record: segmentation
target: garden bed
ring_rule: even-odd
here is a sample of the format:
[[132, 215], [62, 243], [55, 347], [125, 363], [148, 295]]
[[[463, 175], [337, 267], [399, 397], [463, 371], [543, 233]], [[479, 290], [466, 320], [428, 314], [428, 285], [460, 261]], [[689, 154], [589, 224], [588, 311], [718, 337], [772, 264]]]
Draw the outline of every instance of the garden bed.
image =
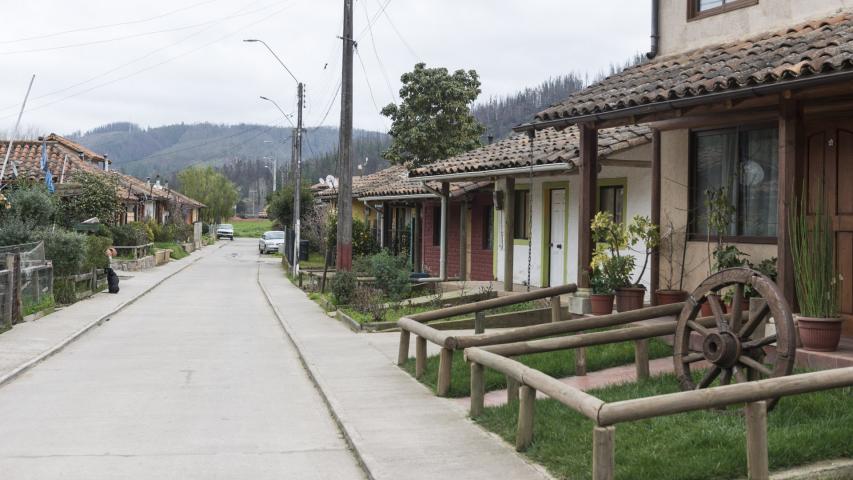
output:
[[170, 255], [173, 260], [180, 260], [189, 256], [189, 253], [185, 250], [183, 246], [175, 242], [155, 242], [154, 244], [155, 248], [162, 250], [172, 250]]
[[[519, 356], [514, 359], [529, 367], [540, 371], [557, 379], [575, 375], [575, 350], [568, 350]], [[587, 371], [595, 371], [630, 364], [635, 361], [635, 350], [632, 342], [602, 345], [586, 348]], [[447, 396], [457, 398], [470, 396], [470, 367], [461, 355], [454, 355], [451, 370], [451, 386]], [[428, 357], [424, 375], [418, 380], [432, 389], [436, 387], [439, 363], [439, 356]], [[487, 368], [485, 375], [486, 392], [506, 388], [506, 376]], [[662, 358], [672, 355], [672, 348], [657, 338], [649, 341], [649, 359]], [[403, 368], [414, 377], [415, 371], [415, 359], [410, 357]]]
[[[641, 478], [695, 480], [746, 478], [746, 442], [741, 408], [722, 411], [701, 411], [622, 424], [618, 428], [616, 444], [616, 479]], [[786, 469], [823, 460], [853, 457], [853, 389], [845, 388], [812, 394], [785, 397], [768, 417], [769, 458], [771, 470]], [[592, 439], [592, 421], [550, 398], [536, 401], [534, 419], [534, 441], [525, 454], [532, 460], [543, 465], [556, 477], [567, 479], [591, 479]], [[677, 379], [668, 374], [638, 382], [589, 391], [595, 396], [607, 402], [679, 392]], [[476, 422], [514, 444], [517, 425], [518, 406], [515, 402], [504, 406], [486, 408]]]

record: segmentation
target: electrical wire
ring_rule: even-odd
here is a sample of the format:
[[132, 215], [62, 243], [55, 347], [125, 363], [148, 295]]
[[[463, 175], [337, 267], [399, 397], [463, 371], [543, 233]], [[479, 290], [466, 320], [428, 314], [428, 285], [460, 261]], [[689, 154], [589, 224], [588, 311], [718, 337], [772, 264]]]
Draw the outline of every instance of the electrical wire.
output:
[[363, 71], [365, 80], [368, 87], [369, 94], [373, 104], [376, 109], [377, 113], [380, 113], [381, 111], [376, 101], [374, 94], [365, 65], [361, 56], [357, 48], [354, 49], [355, 55], [358, 59]]
[[[401, 33], [391, 18], [387, 11], [387, 2], [384, 8], [382, 8], [381, 13], [383, 14], [397, 36], [403, 44], [417, 61], [420, 62], [420, 57], [406, 40]], [[376, 1], [380, 3], [380, 0]]]
[[389, 92], [394, 103], [398, 101], [395, 93], [392, 87], [386, 70], [380, 57], [372, 27], [370, 23], [369, 13], [367, 8], [366, 1], [362, 1], [362, 4], [366, 19], [368, 22], [368, 29], [370, 36], [372, 48], [379, 66]]
[[153, 16], [141, 19], [89, 27], [85, 27], [57, 32], [10, 40], [0, 40], [0, 45], [6, 44], [19, 43], [34, 40], [39, 40], [73, 33], [77, 33], [130, 25], [145, 23], [172, 15], [177, 13], [195, 8], [206, 4], [218, 2], [222, 0], [207, 0], [201, 2]]

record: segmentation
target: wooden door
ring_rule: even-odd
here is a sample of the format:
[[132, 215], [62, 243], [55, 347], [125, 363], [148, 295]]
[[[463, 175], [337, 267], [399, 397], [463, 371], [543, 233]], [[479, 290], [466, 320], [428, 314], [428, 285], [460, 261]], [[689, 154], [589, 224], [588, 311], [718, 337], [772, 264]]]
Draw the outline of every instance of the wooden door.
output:
[[806, 131], [805, 154], [805, 178], [810, 211], [815, 211], [821, 190], [825, 193], [826, 209], [831, 218], [836, 240], [836, 265], [838, 273], [842, 276], [840, 297], [841, 301], [841, 311], [846, 320], [844, 328], [845, 335], [853, 335], [853, 118], [813, 123]]

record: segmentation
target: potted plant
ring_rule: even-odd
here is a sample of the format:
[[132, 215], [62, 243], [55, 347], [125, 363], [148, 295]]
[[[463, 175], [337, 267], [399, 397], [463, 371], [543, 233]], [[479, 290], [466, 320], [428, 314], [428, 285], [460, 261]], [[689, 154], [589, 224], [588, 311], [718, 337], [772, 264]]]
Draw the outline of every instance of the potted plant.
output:
[[663, 305], [682, 302], [686, 300], [688, 292], [682, 288], [685, 271], [687, 239], [687, 227], [676, 228], [672, 220], [668, 217], [666, 231], [661, 237], [659, 249], [660, 255], [664, 260], [666, 267], [663, 271], [664, 283], [665, 288], [655, 291], [658, 306]]
[[806, 195], [802, 196], [790, 213], [790, 227], [789, 231], [793, 261], [797, 297], [801, 311], [797, 317], [798, 332], [804, 349], [818, 351], [833, 351], [837, 349], [841, 334], [842, 321], [840, 317], [839, 286], [840, 276], [836, 273], [835, 252], [835, 240], [829, 217], [825, 214], [823, 196], [821, 191], [814, 216], [808, 214], [808, 203]]
[[[639, 283], [645, 272], [651, 252], [657, 247], [659, 239], [659, 229], [647, 217], [635, 216], [629, 226], [614, 222], [612, 215], [608, 212], [599, 212], [592, 221], [591, 229], [596, 246], [591, 269], [599, 268], [610, 283], [610, 287], [615, 291], [616, 310], [622, 312], [642, 308], [646, 289]], [[637, 258], [630, 251], [644, 255], [643, 266], [636, 278], [633, 282], [631, 277], [636, 265]], [[637, 250], [638, 245], [642, 245], [644, 250]]]
[[[705, 205], [707, 212], [706, 242], [708, 255], [707, 261], [709, 276], [720, 271], [745, 265], [745, 258], [746, 254], [733, 245], [727, 245], [724, 240], [728, 233], [732, 221], [736, 211], [729, 199], [727, 187], [710, 188], [705, 191]], [[713, 315], [708, 301], [702, 304], [702, 316], [708, 316]], [[726, 311], [725, 301], [717, 295], [711, 294], [720, 300], [724, 311]]]
[[594, 315], [604, 315], [612, 313], [614, 300], [614, 292], [609, 278], [606, 277], [601, 268], [597, 267], [593, 267], [590, 277], [590, 282], [592, 290], [592, 294], [590, 298], [591, 306], [591, 313]]

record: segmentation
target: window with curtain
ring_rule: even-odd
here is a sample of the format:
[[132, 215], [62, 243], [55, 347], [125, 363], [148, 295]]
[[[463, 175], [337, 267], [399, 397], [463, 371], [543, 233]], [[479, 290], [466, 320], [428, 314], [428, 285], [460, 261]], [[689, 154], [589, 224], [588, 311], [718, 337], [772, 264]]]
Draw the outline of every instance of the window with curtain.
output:
[[432, 242], [433, 246], [439, 246], [441, 241], [441, 206], [434, 206], [432, 209], [432, 217], [433, 223]]
[[599, 187], [599, 212], [610, 212], [615, 222], [620, 223], [624, 222], [624, 200], [625, 189], [623, 185], [613, 185], [609, 186], [603, 186]]
[[691, 230], [693, 234], [703, 236], [708, 233], [706, 195], [707, 190], [724, 188], [730, 204], [734, 207], [735, 213], [726, 235], [732, 237], [775, 238], [777, 233], [778, 165], [778, 132], [776, 127], [736, 128], [692, 133], [691, 172]]
[[482, 248], [485, 250], [493, 250], [493, 219], [494, 221], [493, 212], [493, 206], [484, 206], [482, 209]]
[[527, 190], [515, 190], [514, 229], [514, 239], [519, 240], [530, 240], [530, 224], [529, 220], [530, 210], [530, 192]]
[[688, 0], [688, 19], [701, 18], [727, 12], [738, 9], [751, 6], [758, 4], [758, 0]]

